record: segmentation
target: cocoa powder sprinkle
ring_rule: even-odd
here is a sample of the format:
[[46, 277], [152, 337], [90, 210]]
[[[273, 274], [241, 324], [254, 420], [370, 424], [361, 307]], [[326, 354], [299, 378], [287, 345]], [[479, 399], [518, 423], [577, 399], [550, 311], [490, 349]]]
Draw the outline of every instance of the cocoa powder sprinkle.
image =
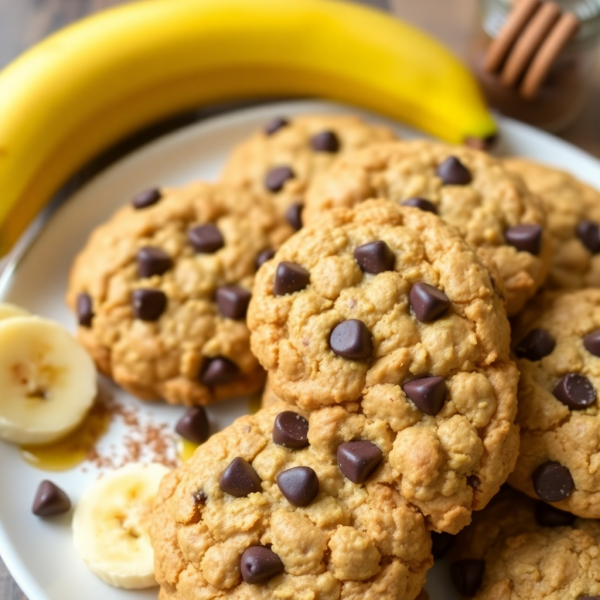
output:
[[135, 406], [125, 406], [116, 401], [106, 390], [102, 390], [98, 401], [109, 414], [111, 423], [119, 419], [125, 428], [120, 443], [111, 444], [106, 448], [101, 448], [98, 444], [90, 449], [87, 454], [86, 461], [100, 470], [111, 469], [116, 469], [133, 462], [154, 462], [161, 463], [170, 468], [175, 468], [178, 462], [175, 449], [175, 440], [171, 427], [165, 423], [156, 423], [148, 419], [141, 419], [139, 408]]

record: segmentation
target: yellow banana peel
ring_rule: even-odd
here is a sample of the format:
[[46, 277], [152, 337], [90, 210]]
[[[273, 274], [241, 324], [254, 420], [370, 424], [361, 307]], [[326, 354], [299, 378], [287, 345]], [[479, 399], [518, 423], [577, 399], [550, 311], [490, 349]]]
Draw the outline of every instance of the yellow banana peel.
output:
[[65, 181], [94, 156], [126, 136], [158, 120], [197, 107], [228, 100], [298, 95], [327, 98], [361, 106], [401, 121], [447, 141], [460, 143], [469, 138], [486, 139], [497, 130], [472, 75], [447, 49], [417, 29], [376, 10], [332, 0], [145, 0], [100, 13], [65, 29], [33, 48], [0, 73], [0, 254], [6, 253], [36, 214]]

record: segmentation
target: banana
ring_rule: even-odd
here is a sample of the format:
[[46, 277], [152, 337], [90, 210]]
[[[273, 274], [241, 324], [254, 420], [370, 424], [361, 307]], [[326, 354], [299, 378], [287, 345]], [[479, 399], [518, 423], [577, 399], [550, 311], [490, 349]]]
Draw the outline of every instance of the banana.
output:
[[332, 0], [148, 0], [118, 7], [77, 23], [42, 42], [0, 73], [0, 255], [8, 251], [25, 227], [61, 184], [90, 159], [125, 136], [157, 120], [190, 109], [220, 101], [271, 96], [308, 96], [329, 98], [361, 106], [393, 117], [453, 143], [471, 138], [483, 140], [495, 134], [496, 126], [469, 71], [446, 48], [415, 28], [376, 10]]
[[113, 586], [128, 589], [140, 589], [156, 585], [154, 574], [154, 556], [148, 531], [153, 503], [162, 477], [170, 471], [162, 464], [143, 465], [139, 463], [133, 463], [106, 475], [93, 483], [87, 488], [75, 509], [72, 523], [74, 544], [77, 552], [87, 565], [100, 579]]
[[16, 305], [9, 303], [0, 303], [0, 321], [14, 317], [25, 316], [29, 315], [28, 311]]
[[92, 405], [96, 395], [96, 371], [93, 361], [69, 333], [56, 323], [34, 316], [21, 316], [0, 321], [0, 438], [18, 444], [45, 444], [64, 437], [81, 422]]

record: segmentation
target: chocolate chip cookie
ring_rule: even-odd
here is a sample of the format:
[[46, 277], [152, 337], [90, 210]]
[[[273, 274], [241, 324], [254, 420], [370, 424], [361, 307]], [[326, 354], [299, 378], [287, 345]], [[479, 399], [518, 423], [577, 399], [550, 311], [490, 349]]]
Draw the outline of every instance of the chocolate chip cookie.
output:
[[257, 265], [292, 232], [278, 216], [268, 200], [227, 186], [199, 183], [176, 189], [151, 189], [139, 194], [107, 222], [94, 231], [72, 267], [67, 299], [78, 320], [78, 337], [92, 356], [100, 370], [130, 392], [143, 399], [163, 398], [172, 403], [200, 404], [257, 391], [264, 381], [264, 373], [249, 348], [249, 335], [245, 318]]
[[426, 141], [408, 141], [375, 145], [343, 156], [330, 169], [317, 178], [307, 193], [304, 219], [306, 223], [319, 222], [323, 211], [336, 207], [350, 207], [370, 198], [386, 198], [400, 204], [416, 207], [423, 211], [437, 213], [443, 220], [457, 228], [467, 241], [486, 262], [494, 262], [505, 286], [508, 316], [517, 314], [545, 280], [551, 261], [551, 243], [545, 229], [545, 214], [541, 201], [528, 191], [521, 180], [505, 170], [500, 161], [475, 150]]
[[531, 191], [538, 195], [547, 206], [547, 228], [554, 245], [554, 254], [547, 283], [548, 287], [557, 289], [595, 287], [600, 286], [600, 192], [562, 171], [519, 158], [513, 158], [503, 161], [508, 170], [521, 176]]
[[540, 501], [534, 501], [511, 490], [503, 490], [483, 512], [474, 515], [473, 524], [457, 536], [450, 568], [454, 583], [463, 596], [477, 600], [597, 600], [600, 596], [600, 525], [597, 521], [581, 519]]
[[303, 218], [304, 197], [307, 187], [317, 174], [321, 173], [338, 157], [351, 150], [364, 147], [376, 142], [396, 140], [395, 134], [386, 127], [368, 123], [355, 116], [325, 115], [309, 115], [290, 118], [278, 117], [265, 124], [264, 128], [237, 146], [226, 164], [222, 177], [224, 182], [245, 187], [256, 193], [265, 194], [273, 200], [280, 213], [296, 230], [302, 226]]
[[286, 242], [258, 274], [249, 311], [252, 350], [269, 373], [269, 381], [275, 395], [306, 410], [337, 404], [355, 407], [394, 438], [389, 463], [401, 482], [403, 496], [422, 510], [435, 529], [456, 531], [469, 522], [471, 510], [483, 507], [506, 478], [516, 459], [518, 434], [515, 427], [517, 371], [509, 358], [509, 328], [502, 302], [485, 268], [456, 230], [431, 213], [397, 205], [384, 199], [361, 203], [354, 208], [333, 210], [321, 224], [306, 227]]
[[541, 499], [583, 517], [600, 519], [600, 470], [598, 466], [600, 443], [600, 418], [597, 395], [600, 385], [600, 290], [590, 289], [571, 292], [546, 292], [535, 300], [515, 323], [513, 329], [515, 352], [518, 358], [517, 363], [521, 375], [518, 394], [519, 406], [517, 421], [521, 428], [521, 451], [515, 470], [509, 480], [511, 485], [533, 497]]
[[282, 401], [273, 391], [267, 379], [267, 383], [263, 392], [261, 399], [261, 405], [260, 403], [261, 408], [267, 408], [278, 402]]
[[349, 414], [345, 429], [333, 429], [335, 411], [344, 411], [340, 406], [307, 413], [280, 402], [253, 415], [245, 416], [201, 445], [190, 460], [163, 480], [152, 519], [151, 536], [155, 554], [156, 575], [162, 600], [194, 600], [198, 598], [273, 598], [293, 600], [300, 598], [371, 600], [415, 599], [422, 587], [427, 569], [432, 565], [430, 537], [422, 515], [404, 499], [391, 474], [387, 456], [391, 449], [390, 440], [358, 413]]

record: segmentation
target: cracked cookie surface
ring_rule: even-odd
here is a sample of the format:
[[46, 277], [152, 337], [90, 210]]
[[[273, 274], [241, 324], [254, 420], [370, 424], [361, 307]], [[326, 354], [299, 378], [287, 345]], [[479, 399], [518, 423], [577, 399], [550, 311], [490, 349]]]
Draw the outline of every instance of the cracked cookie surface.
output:
[[[435, 530], [455, 533], [469, 523], [472, 511], [482, 509], [507, 478], [516, 458], [518, 448], [517, 429], [495, 418], [485, 429], [482, 439], [476, 438], [477, 427], [470, 423], [453, 407], [438, 416], [438, 421], [426, 416], [419, 422], [415, 409], [406, 398], [399, 399], [390, 385], [364, 398], [362, 416], [354, 415], [359, 410], [357, 402], [315, 411], [321, 415], [314, 418], [315, 422], [333, 431], [342, 431], [336, 443], [348, 440], [351, 431], [358, 437], [362, 426], [369, 435], [383, 432], [372, 440], [380, 446], [387, 448], [391, 439], [391, 452], [384, 454], [384, 460], [389, 462], [392, 476], [403, 496], [425, 516], [429, 527]], [[269, 408], [281, 401], [268, 383], [262, 398], [262, 408]], [[471, 385], [455, 388], [457, 394], [473, 394], [475, 388]], [[514, 379], [511, 384], [516, 385], [516, 375], [512, 372]], [[484, 379], [477, 377], [477, 383], [482, 384]], [[471, 400], [483, 403], [481, 397]]]
[[519, 438], [515, 425], [517, 372], [509, 357], [509, 330], [504, 308], [485, 268], [459, 234], [434, 215], [381, 200], [331, 212], [327, 222], [305, 228], [291, 239], [259, 271], [249, 312], [252, 348], [268, 373], [273, 392], [284, 400], [307, 410], [342, 403], [353, 403], [367, 418], [377, 420], [394, 437], [390, 463], [401, 483], [403, 495], [425, 513], [435, 529], [456, 531], [469, 522], [471, 509], [483, 508], [504, 481], [515, 463]]
[[[292, 206], [303, 205], [306, 189], [315, 176], [327, 169], [336, 158], [349, 151], [365, 147], [372, 143], [396, 140], [396, 135], [386, 127], [369, 123], [356, 116], [346, 115], [307, 115], [287, 118], [279, 118], [265, 124], [265, 128], [238, 145], [233, 151], [223, 171], [222, 181], [231, 184], [240, 185], [260, 194], [266, 194], [273, 201], [281, 215], [286, 215]], [[300, 211], [292, 209], [289, 217], [295, 222]]]
[[582, 600], [600, 597], [600, 522], [575, 517], [540, 502], [536, 502], [511, 490], [503, 490], [484, 511], [474, 516], [473, 524], [459, 534], [455, 544], [450, 569], [466, 597], [477, 600]]
[[511, 158], [503, 160], [506, 168], [522, 177], [529, 189], [540, 197], [547, 207], [547, 228], [555, 247], [550, 271], [547, 282], [548, 287], [557, 289], [595, 287], [600, 286], [600, 192], [562, 171], [521, 158]]
[[[305, 413], [279, 401], [253, 415], [245, 416], [201, 445], [190, 460], [162, 480], [152, 519], [151, 536], [155, 553], [155, 568], [161, 600], [186, 600], [222, 598], [249, 599], [395, 600], [415, 598], [423, 586], [426, 571], [432, 565], [430, 536], [421, 513], [407, 503], [392, 478], [386, 456], [390, 449], [390, 437], [360, 414], [350, 414], [342, 429], [335, 428], [332, 412], [344, 410], [340, 407]], [[338, 466], [338, 447], [358, 437], [365, 443], [378, 443], [383, 458], [361, 484], [353, 483]], [[296, 487], [290, 485], [290, 473], [311, 472], [318, 482], [316, 488], [307, 485], [308, 478], [296, 479]]]
[[323, 211], [336, 207], [350, 207], [370, 198], [386, 198], [397, 203], [411, 202], [424, 210], [436, 212], [444, 221], [457, 228], [468, 242], [486, 262], [494, 262], [506, 289], [508, 316], [517, 314], [543, 283], [549, 270], [551, 258], [551, 243], [545, 228], [545, 212], [541, 201], [529, 191], [519, 178], [509, 173], [498, 160], [475, 150], [418, 140], [380, 144], [347, 154], [314, 181], [306, 195], [305, 223], [319, 222]]
[[276, 248], [292, 231], [283, 223], [267, 200], [227, 186], [199, 183], [175, 189], [149, 190], [141, 194], [92, 233], [85, 247], [77, 257], [71, 270], [67, 299], [79, 322], [78, 337], [94, 359], [99, 369], [128, 391], [143, 399], [163, 398], [172, 403], [201, 404], [258, 391], [264, 380], [264, 373], [250, 350], [245, 316], [256, 269], [256, 258], [262, 250]]
[[571, 292], [547, 292], [535, 299], [514, 324], [514, 346], [518, 357], [517, 364], [521, 375], [518, 394], [519, 406], [517, 421], [521, 429], [521, 448], [516, 467], [509, 479], [511, 485], [533, 497], [543, 499], [580, 516], [590, 518], [600, 518], [600, 471], [599, 467], [600, 427], [597, 393], [600, 388], [600, 290], [589, 289]]

